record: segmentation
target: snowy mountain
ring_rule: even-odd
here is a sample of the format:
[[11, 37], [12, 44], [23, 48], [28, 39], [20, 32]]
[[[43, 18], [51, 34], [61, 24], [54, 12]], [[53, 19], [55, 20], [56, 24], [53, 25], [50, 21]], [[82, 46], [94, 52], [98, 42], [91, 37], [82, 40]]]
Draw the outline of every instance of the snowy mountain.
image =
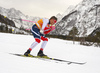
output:
[[[56, 39], [53, 38], [49, 39], [48, 43], [45, 48], [44, 51], [44, 53], [48, 55], [49, 57], [56, 58], [60, 59], [73, 61], [80, 62], [87, 62], [86, 64], [82, 65], [73, 64], [69, 65], [66, 63], [61, 62], [56, 63], [55, 61], [46, 61], [34, 58], [22, 57], [17, 56], [9, 54], [10, 53], [19, 54], [23, 54], [35, 40], [33, 40], [33, 36], [27, 35], [20, 35], [4, 33], [0, 33], [0, 65], [0, 73], [100, 73], [100, 48], [94, 47], [89, 47], [80, 45], [77, 43], [73, 45], [72, 42], [73, 41], [68, 41], [64, 40]], [[32, 50], [31, 54], [33, 55], [37, 55], [37, 53], [39, 50], [42, 43], [42, 41], [40, 44], [35, 47], [36, 48]], [[53, 46], [54, 45], [56, 46]]]
[[70, 12], [69, 10], [70, 13], [64, 16], [61, 21], [60, 21], [55, 25], [57, 26], [55, 31], [52, 33], [59, 35], [68, 35], [70, 30], [72, 30], [73, 27], [76, 27], [78, 31], [79, 36], [88, 36], [90, 34], [96, 29], [100, 27], [100, 0], [83, 0], [83, 1], [74, 7], [73, 9], [73, 6]]
[[27, 28], [31, 28], [31, 26], [35, 23], [24, 22], [26, 21], [21, 22], [20, 19], [24, 19], [32, 21], [36, 21], [35, 22], [41, 18], [39, 17], [34, 17], [23, 14], [21, 11], [17, 10], [14, 8], [7, 9], [2, 7], [0, 7], [0, 14], [7, 17], [12, 20], [13, 20], [16, 26], [16, 27], [21, 28], [19, 27]]
[[63, 17], [69, 14], [71, 10], [72, 11], [73, 10], [75, 6], [71, 5], [70, 5], [62, 15], [62, 17]]
[[[73, 27], [76, 27], [77, 31], [78, 29], [78, 34], [77, 36], [81, 37], [90, 35], [92, 32], [100, 27], [100, 23], [99, 25], [100, 21], [100, 0], [83, 0], [82, 2], [75, 6], [69, 6], [66, 11], [62, 14], [59, 13], [55, 16], [58, 18], [58, 22], [56, 24], [56, 30], [55, 30], [51, 33], [49, 34], [60, 35], [69, 35], [69, 34]], [[23, 14], [22, 12], [13, 8], [7, 9], [6, 9], [2, 7], [0, 7], [0, 14], [1, 14], [8, 17], [10, 19], [14, 21], [16, 27], [21, 28], [25, 28], [23, 29], [30, 28], [31, 28], [34, 23], [30, 22], [28, 22], [22, 21], [21, 23], [20, 19], [24, 19], [32, 21], [36, 21], [35, 22], [41, 18], [39, 17], [34, 17]]]
[[11, 20], [10, 20], [6, 17], [0, 14], [0, 23], [5, 23], [3, 24], [9, 25], [15, 27], [16, 27], [14, 22]]
[[58, 13], [56, 16], [57, 18], [57, 22], [59, 22], [62, 18], [62, 14]]

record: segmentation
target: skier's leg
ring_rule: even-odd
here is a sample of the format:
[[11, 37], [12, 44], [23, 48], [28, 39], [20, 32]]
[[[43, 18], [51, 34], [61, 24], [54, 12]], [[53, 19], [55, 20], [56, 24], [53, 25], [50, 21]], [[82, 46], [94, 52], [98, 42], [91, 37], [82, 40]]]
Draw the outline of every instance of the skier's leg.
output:
[[41, 46], [39, 53], [38, 51], [38, 56], [45, 56], [47, 55], [43, 54], [43, 51], [48, 41], [48, 39], [42, 36], [41, 35], [41, 40], [43, 40], [43, 42]]
[[35, 48], [41, 41], [41, 40], [37, 38], [35, 38], [35, 42], [33, 42], [29, 49], [23, 54], [26, 56], [28, 56], [28, 53], [29, 55], [33, 48]]
[[30, 48], [23, 54], [27, 56], [29, 53], [30, 55], [30, 53], [32, 50], [34, 48], [41, 42], [40, 37], [41, 37], [39, 31], [39, 30], [36, 25], [34, 25], [31, 30], [32, 33], [35, 39], [35, 42], [32, 43], [30, 47]]
[[38, 45], [41, 41], [40, 39], [36, 38], [35, 37], [35, 42], [33, 42], [29, 49], [30, 49], [30, 51]]
[[48, 41], [48, 39], [44, 37], [41, 36], [41, 40], [43, 40], [43, 42], [41, 46], [41, 50], [43, 50], [45, 47]]

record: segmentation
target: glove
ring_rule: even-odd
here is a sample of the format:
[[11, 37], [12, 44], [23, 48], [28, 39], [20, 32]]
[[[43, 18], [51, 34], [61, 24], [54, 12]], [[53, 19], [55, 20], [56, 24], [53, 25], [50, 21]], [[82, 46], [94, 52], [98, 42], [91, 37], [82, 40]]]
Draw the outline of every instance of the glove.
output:
[[44, 30], [40, 30], [40, 33], [44, 34]]

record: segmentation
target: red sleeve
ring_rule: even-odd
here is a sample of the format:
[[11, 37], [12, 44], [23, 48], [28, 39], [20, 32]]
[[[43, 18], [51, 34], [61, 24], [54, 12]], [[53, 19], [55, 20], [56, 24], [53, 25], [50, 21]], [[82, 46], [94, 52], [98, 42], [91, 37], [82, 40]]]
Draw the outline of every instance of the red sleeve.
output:
[[45, 27], [44, 30], [44, 34], [48, 34], [51, 30], [51, 28], [49, 27]]
[[44, 30], [44, 34], [47, 34], [55, 29], [55, 26], [51, 26], [49, 27], [45, 27]]
[[51, 31], [49, 30], [50, 31], [45, 31], [44, 34], [47, 34]]

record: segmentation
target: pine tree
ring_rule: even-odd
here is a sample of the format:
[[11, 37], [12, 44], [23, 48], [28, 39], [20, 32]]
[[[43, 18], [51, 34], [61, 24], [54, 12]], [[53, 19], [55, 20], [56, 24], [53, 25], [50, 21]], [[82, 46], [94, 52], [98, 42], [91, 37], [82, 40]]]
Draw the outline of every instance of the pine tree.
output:
[[78, 31], [76, 27], [73, 27], [71, 31], [69, 32], [69, 36], [75, 36], [75, 38], [78, 34]]

